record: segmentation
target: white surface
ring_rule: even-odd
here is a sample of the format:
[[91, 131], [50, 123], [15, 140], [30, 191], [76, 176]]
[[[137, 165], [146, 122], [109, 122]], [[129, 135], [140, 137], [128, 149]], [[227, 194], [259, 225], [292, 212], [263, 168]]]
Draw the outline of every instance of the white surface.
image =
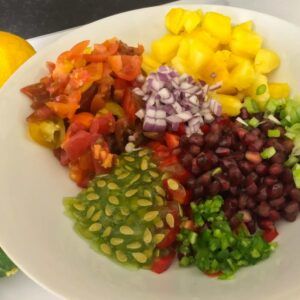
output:
[[[16, 300], [20, 299], [25, 300], [33, 300], [37, 299], [42, 300], [54, 300], [59, 299], [38, 286], [29, 279], [22, 273], [20, 273], [12, 278], [0, 280], [0, 300]], [[234, 0], [228, 1], [210, 1], [210, 3], [230, 4], [231, 5], [254, 9], [281, 17], [294, 22], [300, 25], [299, 11], [300, 5], [298, 0], [293, 0], [285, 1], [283, 6], [281, 0], [254, 0], [250, 1]], [[56, 33], [58, 34], [53, 34], [43, 37], [30, 40], [37, 50], [48, 44], [50, 44], [64, 33]], [[204, 3], [205, 1], [192, 1], [185, 1], [183, 2], [200, 3]]]

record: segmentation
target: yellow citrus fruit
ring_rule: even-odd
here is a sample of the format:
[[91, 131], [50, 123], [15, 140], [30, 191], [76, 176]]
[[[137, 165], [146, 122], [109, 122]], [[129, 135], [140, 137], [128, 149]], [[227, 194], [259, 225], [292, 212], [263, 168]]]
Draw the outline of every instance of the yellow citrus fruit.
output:
[[27, 41], [16, 35], [6, 32], [0, 31], [0, 88], [8, 78], [13, 74], [16, 69], [35, 53], [34, 49]]

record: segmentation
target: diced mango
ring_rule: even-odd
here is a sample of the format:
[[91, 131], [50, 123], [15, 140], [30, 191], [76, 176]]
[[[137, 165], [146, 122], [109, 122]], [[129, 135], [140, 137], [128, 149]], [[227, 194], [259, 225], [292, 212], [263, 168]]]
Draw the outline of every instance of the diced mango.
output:
[[229, 75], [229, 73], [227, 69], [227, 63], [226, 56], [221, 51], [217, 51], [212, 57], [205, 66], [201, 72], [202, 78], [205, 81], [209, 84], [213, 84], [221, 81], [223, 82], [227, 80]]
[[261, 47], [262, 43], [262, 38], [256, 33], [252, 31], [247, 30], [243, 28], [234, 28], [231, 41], [230, 42], [230, 48], [234, 54], [235, 54], [251, 58], [255, 57], [255, 56]]
[[176, 55], [179, 45], [180, 42], [182, 38], [181, 36], [171, 35], [172, 34], [167, 34], [152, 43], [152, 54], [154, 58], [158, 61], [162, 63], [165, 63], [169, 61]]
[[201, 71], [211, 58], [213, 54], [213, 52], [210, 48], [200, 41], [194, 39], [190, 39], [189, 42], [189, 52], [186, 63], [189, 67], [192, 73], [196, 73], [201, 72]]
[[268, 88], [269, 86], [269, 89], [270, 97], [276, 99], [285, 98], [289, 97], [290, 93], [290, 87], [288, 83], [269, 83]]
[[255, 70], [259, 73], [265, 74], [269, 73], [279, 67], [280, 61], [278, 54], [271, 50], [265, 49], [260, 49], [257, 54], [254, 62]]
[[214, 97], [222, 106], [222, 113], [226, 114], [229, 116], [235, 116], [239, 114], [242, 107], [242, 104], [239, 98], [234, 96], [220, 94], [216, 94]]
[[184, 30], [188, 33], [192, 32], [200, 23], [202, 19], [203, 14], [202, 10], [199, 10], [195, 11], [186, 11], [184, 17]]
[[221, 44], [228, 44], [231, 38], [231, 19], [228, 17], [224, 15], [214, 12], [209, 12], [204, 15], [204, 16], [202, 24], [203, 29], [204, 29], [210, 33], [219, 40]]
[[192, 39], [196, 39], [204, 43], [214, 51], [215, 51], [219, 48], [219, 44], [220, 44], [219, 40], [206, 31], [201, 28], [197, 28], [189, 34], [188, 34], [185, 36]]
[[238, 89], [240, 91], [248, 88], [253, 84], [255, 77], [255, 72], [253, 66], [249, 60], [245, 59], [244, 60], [234, 67], [230, 74], [230, 78], [232, 82], [232, 85]]
[[184, 29], [185, 15], [185, 10], [181, 8], [172, 8], [168, 13], [165, 18], [165, 24], [167, 29], [172, 33], [176, 35], [180, 33]]
[[228, 79], [222, 82], [222, 86], [218, 89], [215, 91], [219, 94], [234, 95], [236, 95], [238, 91], [237, 90], [232, 84], [231, 79], [230, 81], [230, 76]]
[[189, 54], [190, 48], [190, 39], [188, 38], [183, 38], [180, 43], [179, 46], [177, 53], [177, 55], [175, 55], [183, 59], [187, 59]]
[[153, 57], [146, 53], [144, 53], [143, 56], [142, 69], [148, 74], [157, 70], [161, 64], [153, 58]]
[[239, 24], [234, 27], [234, 29], [236, 29], [241, 28], [245, 30], [250, 31], [253, 29], [253, 21], [250, 20]]
[[255, 100], [256, 100], [258, 105], [261, 110], [263, 110], [265, 106], [267, 101], [269, 100], [270, 96], [268, 85], [268, 78], [264, 75], [260, 74], [256, 74], [253, 82], [251, 86], [247, 89], [246, 94]]
[[186, 60], [185, 60], [181, 57], [177, 56], [173, 58], [171, 62], [171, 66], [177, 71], [181, 74], [186, 73], [187, 73], [193, 77], [196, 77], [189, 69], [186, 64]]

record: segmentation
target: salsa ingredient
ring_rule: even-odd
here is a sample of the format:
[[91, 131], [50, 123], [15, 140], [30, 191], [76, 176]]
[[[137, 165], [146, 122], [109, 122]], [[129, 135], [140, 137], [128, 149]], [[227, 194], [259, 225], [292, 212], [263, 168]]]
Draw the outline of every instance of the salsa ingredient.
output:
[[64, 202], [67, 214], [75, 221], [75, 229], [81, 236], [90, 241], [91, 245], [95, 250], [100, 252], [122, 264], [131, 266], [151, 268], [158, 273], [168, 268], [174, 257], [174, 251], [172, 247], [179, 229], [179, 212], [177, 202], [166, 201], [166, 194], [162, 182], [162, 176], [152, 158], [150, 149], [145, 148], [140, 150], [120, 155], [115, 166], [109, 174], [97, 176], [90, 182], [88, 188], [80, 192], [76, 198], [66, 198]]
[[134, 92], [141, 97], [145, 102], [145, 108], [137, 112], [137, 116], [143, 120], [143, 127], [144, 131], [155, 131], [159, 132], [168, 130], [173, 131], [177, 131], [182, 122], [188, 135], [201, 132], [200, 127], [205, 123], [211, 123], [215, 117], [221, 115], [221, 106], [217, 101], [213, 100], [207, 101], [207, 93], [210, 89], [214, 89], [219, 86], [209, 87], [203, 83], [195, 82], [192, 77], [186, 74], [180, 75], [171, 68], [165, 66], [161, 66], [156, 73], [151, 73], [146, 79], [142, 87], [134, 89]]
[[130, 47], [116, 39], [110, 39], [101, 44], [95, 44], [93, 48], [89, 46], [89, 40], [79, 43], [69, 50], [63, 53], [57, 58], [56, 63], [48, 63], [49, 74], [37, 83], [23, 88], [22, 92], [28, 96], [32, 102], [31, 106], [34, 111], [28, 118], [28, 130], [31, 137], [35, 142], [52, 149], [62, 165], [69, 167], [70, 176], [80, 187], [86, 187], [88, 183], [95, 175], [108, 172], [113, 165], [113, 153], [118, 153], [124, 151], [128, 137], [134, 129], [136, 118], [135, 114], [139, 109], [141, 104], [130, 89], [136, 85], [141, 72], [143, 46]]
[[221, 196], [215, 196], [205, 200], [199, 204], [191, 203], [192, 215], [192, 220], [195, 226], [194, 230], [183, 228], [178, 236], [180, 261], [180, 266], [185, 267], [190, 265], [194, 265], [207, 275], [216, 275], [221, 279], [225, 279], [232, 278], [232, 275], [242, 267], [253, 265], [269, 257], [275, 247], [275, 244], [269, 244], [265, 241], [260, 232], [250, 235], [247, 229], [242, 226], [233, 231], [222, 210], [222, 206], [224, 202]]
[[[165, 17], [165, 25], [170, 32], [152, 43], [151, 53], [145, 53], [142, 68], [146, 73], [155, 72], [162, 63], [173, 67], [181, 74], [187, 73], [197, 80], [203, 80], [210, 85], [222, 82], [222, 86], [215, 93], [220, 95], [216, 98], [222, 105], [223, 111], [231, 116], [238, 115], [243, 98], [250, 96], [258, 102], [260, 109], [263, 109], [270, 96], [278, 98], [283, 94], [286, 98], [289, 94], [289, 86], [285, 83], [269, 83], [267, 76], [279, 67], [281, 58], [273, 51], [263, 47], [263, 38], [255, 31], [253, 22], [249, 21], [233, 26], [229, 17], [219, 13], [213, 12], [192, 11], [179, 8], [172, 8]], [[259, 89], [259, 93], [256, 93], [257, 89], [262, 86], [266, 87]]]
[[[273, 224], [281, 218], [291, 221], [295, 220], [299, 211], [299, 199], [295, 196], [299, 191], [295, 185], [293, 179], [292, 171], [284, 165], [294, 147], [292, 141], [284, 136], [285, 131], [282, 127], [264, 119], [261, 113], [251, 115], [243, 108], [240, 118], [246, 121], [254, 117], [259, 121], [260, 125], [254, 128], [233, 121], [226, 117], [222, 117], [212, 123], [207, 130], [206, 134], [200, 139], [196, 133], [189, 138], [181, 137], [181, 163], [193, 174], [187, 182], [187, 186], [192, 192], [192, 200], [197, 202], [204, 198], [210, 197], [220, 194], [224, 197], [224, 212], [234, 229], [244, 221], [250, 232], [255, 233], [257, 224], [263, 230], [263, 222], [269, 221]], [[280, 131], [280, 137], [268, 137], [269, 130], [276, 130]], [[246, 214], [245, 220], [239, 218], [239, 214]]]

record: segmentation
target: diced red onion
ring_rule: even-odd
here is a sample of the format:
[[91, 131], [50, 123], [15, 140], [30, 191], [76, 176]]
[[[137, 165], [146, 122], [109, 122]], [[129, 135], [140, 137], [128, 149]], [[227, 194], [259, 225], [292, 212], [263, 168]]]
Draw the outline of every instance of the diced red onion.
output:
[[143, 109], [141, 109], [137, 111], [135, 115], [140, 119], [143, 119], [145, 116], [145, 110]]
[[210, 87], [203, 81], [196, 82], [192, 77], [186, 74], [179, 75], [175, 70], [167, 66], [161, 66], [158, 71], [149, 75], [145, 80], [141, 88], [135, 88], [133, 92], [142, 97], [146, 103], [146, 107], [145, 111], [138, 111], [136, 115], [140, 118], [144, 118], [144, 122], [143, 126], [145, 131], [159, 131], [166, 130], [168, 125], [173, 130], [177, 130], [180, 123], [184, 123], [189, 124], [185, 127], [187, 135], [196, 132], [201, 132], [200, 127], [205, 122], [209, 123], [213, 121], [215, 117], [221, 115], [221, 105], [215, 100], [206, 101], [208, 91], [215, 89], [220, 86], [220, 82]]
[[219, 89], [222, 85], [222, 82], [218, 82], [214, 84], [210, 86], [209, 85], [209, 90], [212, 91]]

